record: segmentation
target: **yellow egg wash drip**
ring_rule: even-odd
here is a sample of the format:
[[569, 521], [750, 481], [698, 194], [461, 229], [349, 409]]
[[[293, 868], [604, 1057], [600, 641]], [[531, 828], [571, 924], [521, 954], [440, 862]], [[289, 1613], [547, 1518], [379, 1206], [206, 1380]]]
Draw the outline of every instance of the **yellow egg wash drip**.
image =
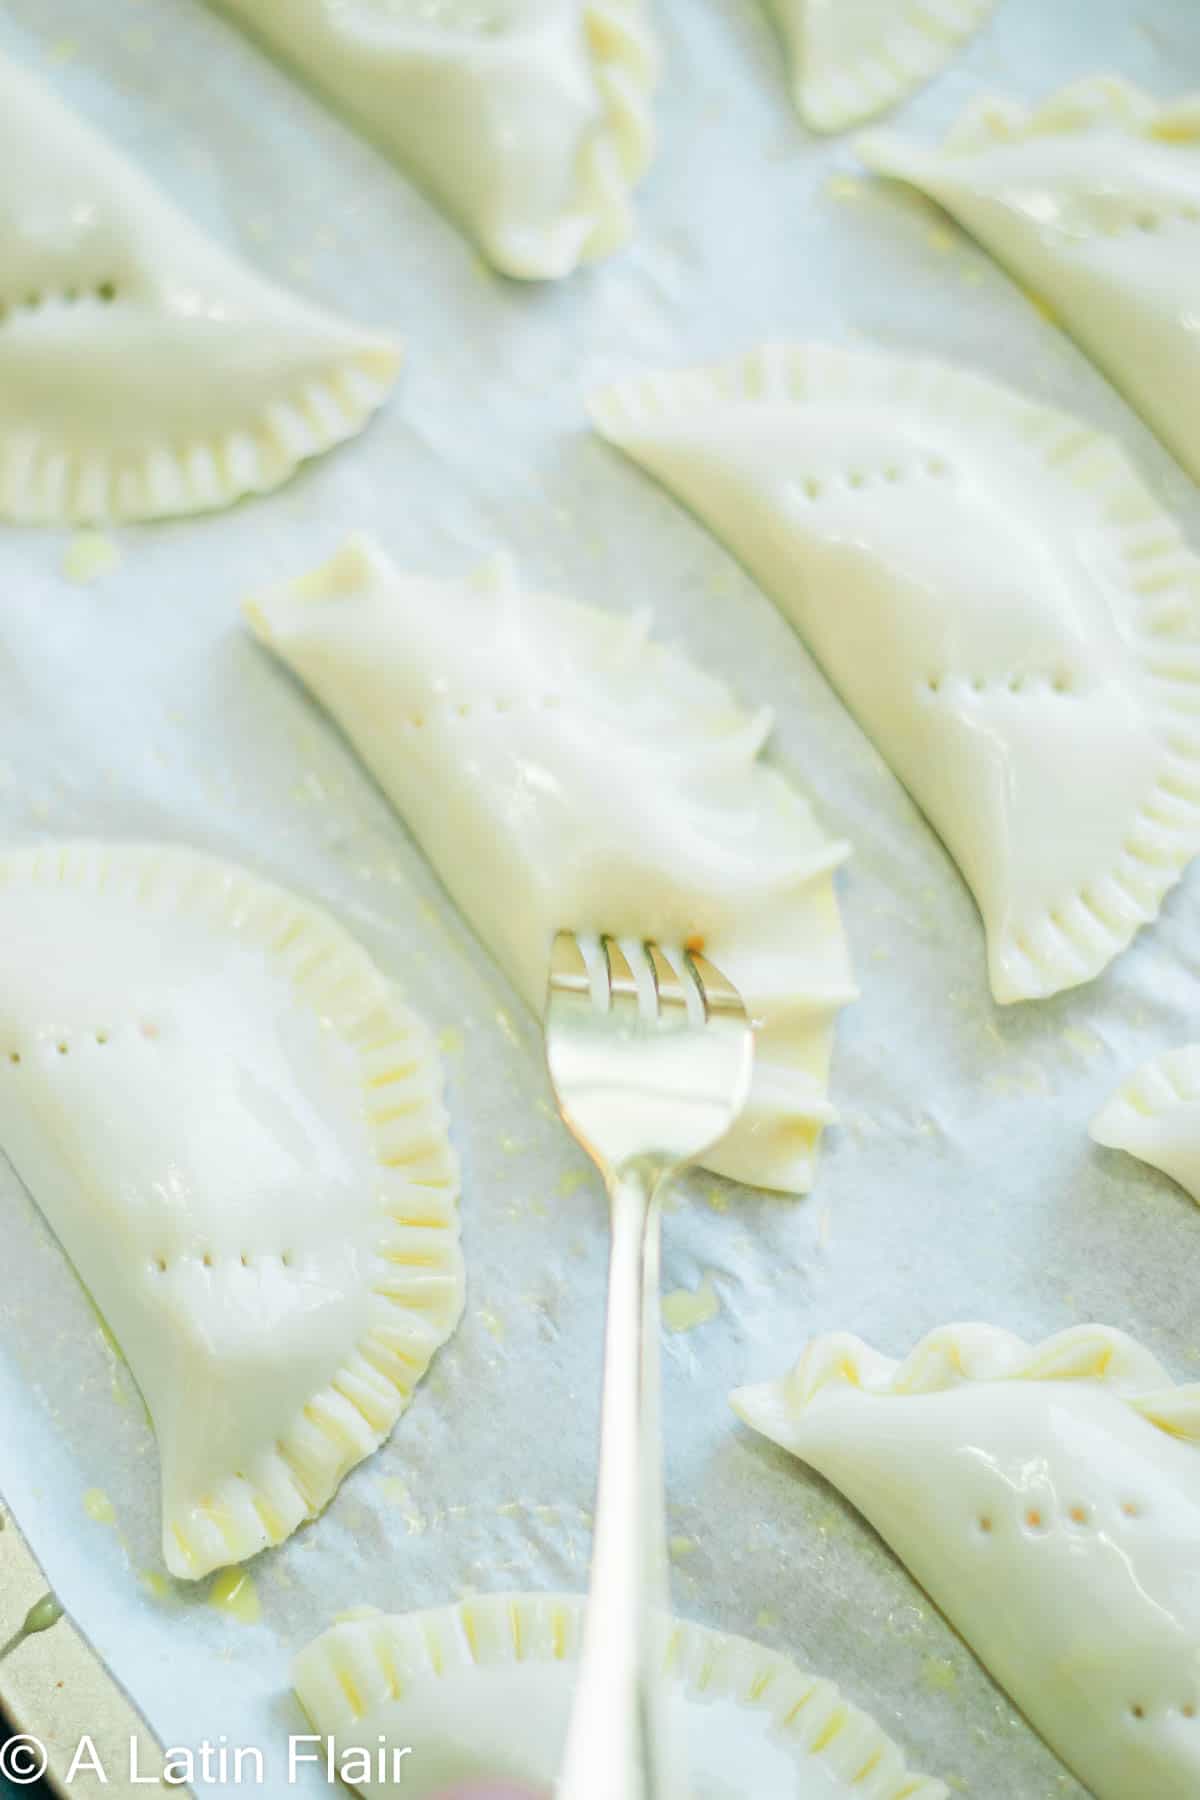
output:
[[662, 1317], [667, 1330], [673, 1333], [688, 1331], [708, 1322], [721, 1311], [721, 1303], [710, 1276], [706, 1275], [697, 1290], [678, 1289], [664, 1296], [662, 1303]]
[[98, 1488], [90, 1488], [83, 1497], [83, 1508], [90, 1518], [99, 1523], [107, 1525], [115, 1525], [116, 1517], [112, 1502], [104, 1492]]
[[68, 580], [81, 584], [89, 583], [114, 569], [120, 561], [120, 552], [117, 545], [100, 533], [84, 531], [77, 534], [67, 547], [62, 564], [62, 573]]
[[257, 1624], [261, 1618], [261, 1606], [254, 1582], [246, 1572], [237, 1568], [229, 1568], [217, 1577], [208, 1595], [208, 1604], [228, 1614], [244, 1625]]

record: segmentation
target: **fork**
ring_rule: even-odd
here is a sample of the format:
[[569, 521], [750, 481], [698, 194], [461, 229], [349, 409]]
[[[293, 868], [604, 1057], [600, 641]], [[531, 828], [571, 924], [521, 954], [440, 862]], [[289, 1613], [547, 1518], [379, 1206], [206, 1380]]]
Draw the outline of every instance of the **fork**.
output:
[[686, 1782], [673, 1770], [660, 1719], [659, 1680], [668, 1591], [659, 1394], [659, 1292], [660, 1196], [665, 1179], [724, 1137], [744, 1105], [750, 1079], [754, 1039], [741, 998], [730, 982], [699, 953], [687, 953], [682, 977], [657, 944], [629, 945], [643, 982], [618, 940], [604, 936], [595, 979], [576, 935], [561, 931], [552, 945], [546, 1016], [547, 1060], [561, 1116], [603, 1175], [611, 1204], [611, 1243], [600, 1454], [590, 1588], [577, 1683], [556, 1800], [685, 1800]]

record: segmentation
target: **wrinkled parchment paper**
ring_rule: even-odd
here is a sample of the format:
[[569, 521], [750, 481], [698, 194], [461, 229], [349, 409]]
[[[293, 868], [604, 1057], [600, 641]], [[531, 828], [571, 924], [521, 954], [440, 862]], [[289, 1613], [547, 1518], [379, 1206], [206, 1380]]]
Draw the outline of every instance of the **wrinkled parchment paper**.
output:
[[[666, 1341], [666, 1408], [677, 1606], [685, 1615], [756, 1636], [838, 1682], [959, 1793], [1037, 1800], [1080, 1792], [872, 1534], [828, 1487], [736, 1425], [725, 1404], [731, 1385], [780, 1372], [814, 1331], [851, 1327], [895, 1355], [948, 1319], [985, 1318], [1034, 1337], [1095, 1318], [1139, 1334], [1181, 1379], [1200, 1374], [1195, 1302], [1200, 1216], [1185, 1194], [1131, 1160], [1090, 1146], [1086, 1120], [1144, 1055], [1194, 1036], [1200, 1007], [1200, 871], [1174, 891], [1158, 924], [1098, 982], [1051, 1002], [999, 1011], [989, 1001], [976, 911], [946, 854], [779, 615], [705, 532], [585, 430], [579, 395], [588, 380], [738, 350], [771, 333], [860, 340], [959, 359], [1112, 431], [1200, 544], [1200, 496], [1102, 377], [985, 257], [924, 204], [859, 176], [847, 140], [811, 138], [790, 114], [781, 57], [757, 0], [659, 0], [665, 53], [661, 152], [642, 193], [638, 238], [624, 255], [559, 287], [522, 288], [488, 274], [458, 232], [388, 163], [200, 0], [7, 0], [0, 47], [36, 67], [222, 240], [298, 291], [407, 338], [410, 360], [393, 403], [362, 439], [311, 467], [280, 494], [206, 520], [116, 532], [120, 567], [83, 586], [61, 574], [69, 534], [0, 528], [0, 827], [14, 840], [76, 833], [181, 840], [236, 859], [332, 908], [443, 1033], [465, 1184], [468, 1315], [388, 1446], [350, 1478], [322, 1521], [252, 1566], [262, 1622], [249, 1625], [160, 1573], [154, 1445], [135, 1391], [53, 1241], [10, 1171], [0, 1168], [0, 1485], [63, 1600], [166, 1742], [260, 1744], [276, 1772], [286, 1732], [303, 1728], [286, 1686], [290, 1655], [341, 1610], [364, 1601], [402, 1610], [504, 1587], [582, 1587], [586, 1573], [606, 1238], [601, 1192], [550, 1110], [536, 1031], [339, 735], [238, 627], [236, 597], [323, 557], [353, 527], [374, 530], [403, 567], [453, 575], [505, 543], [530, 579], [620, 611], [652, 603], [659, 631], [779, 718], [771, 752], [857, 852], [840, 888], [864, 997], [840, 1023], [832, 1089], [842, 1113], [807, 1201], [767, 1198], [696, 1177], [665, 1222], [668, 1287], [714, 1286], [720, 1314]], [[1111, 67], [1167, 95], [1200, 80], [1200, 9], [1183, 0], [1002, 0], [994, 22], [899, 119], [927, 139], [984, 89], [1032, 98], [1073, 76]], [[92, 1489], [111, 1500], [113, 1524], [84, 1508]]]

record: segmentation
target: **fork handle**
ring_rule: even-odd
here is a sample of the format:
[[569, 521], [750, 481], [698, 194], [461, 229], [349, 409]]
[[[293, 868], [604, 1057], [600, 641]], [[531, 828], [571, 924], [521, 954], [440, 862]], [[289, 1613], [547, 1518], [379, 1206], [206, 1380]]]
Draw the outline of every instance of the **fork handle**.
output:
[[684, 1800], [683, 1783], [669, 1774], [660, 1703], [660, 1679], [668, 1596], [663, 1486], [659, 1357], [660, 1211], [656, 1191], [660, 1170], [635, 1162], [610, 1182], [611, 1242], [600, 1454], [590, 1585], [579, 1672], [556, 1800]]

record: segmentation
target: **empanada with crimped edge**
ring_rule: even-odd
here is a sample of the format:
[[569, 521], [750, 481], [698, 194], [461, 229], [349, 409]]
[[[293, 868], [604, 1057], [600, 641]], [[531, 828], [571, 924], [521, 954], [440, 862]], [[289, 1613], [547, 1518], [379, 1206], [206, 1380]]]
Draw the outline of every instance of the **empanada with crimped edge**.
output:
[[173, 1574], [192, 1579], [280, 1542], [328, 1503], [344, 1475], [385, 1440], [463, 1308], [456, 1158], [448, 1140], [439, 1058], [428, 1033], [357, 944], [323, 912], [238, 868], [188, 850], [77, 843], [0, 854], [0, 1144], [53, 1229], [120, 1347], [145, 1398], [160, 1448], [164, 1558]]
[[728, 545], [780, 606], [947, 846], [973, 892], [986, 926], [992, 992], [1000, 1002], [1043, 997], [1096, 977], [1157, 910], [1200, 844], [1200, 562], [1116, 445], [1069, 416], [1023, 399], [992, 381], [940, 363], [836, 348], [775, 344], [708, 369], [634, 377], [592, 398], [597, 428], [683, 502]]

